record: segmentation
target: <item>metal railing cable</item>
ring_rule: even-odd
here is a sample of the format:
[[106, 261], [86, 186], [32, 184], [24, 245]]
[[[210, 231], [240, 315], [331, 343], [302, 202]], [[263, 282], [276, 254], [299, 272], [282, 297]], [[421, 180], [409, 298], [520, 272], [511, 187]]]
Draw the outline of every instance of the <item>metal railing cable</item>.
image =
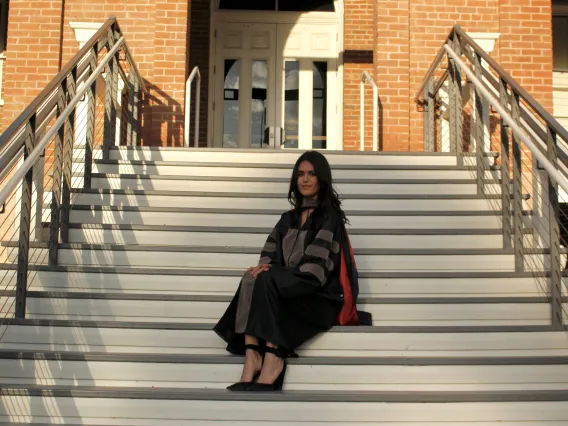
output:
[[97, 159], [109, 159], [111, 147], [119, 145], [138, 145], [140, 138], [140, 106], [145, 87], [115, 17], [111, 17], [0, 137], [0, 205], [4, 206], [0, 218], [0, 315], [4, 326], [9, 325], [13, 318], [24, 319], [27, 313], [26, 305], [28, 290], [39, 272], [60, 265], [60, 245], [69, 242], [73, 206], [83, 191], [91, 188], [94, 170], [98, 167]]
[[568, 317], [567, 301], [562, 289], [563, 269], [561, 258], [567, 251], [559, 247], [568, 245], [568, 132], [457, 25], [452, 30], [428, 72], [416, 99], [423, 109], [425, 150], [455, 152], [459, 165], [468, 167], [477, 184], [477, 194], [485, 198], [499, 219], [503, 235], [503, 249], [514, 255], [514, 271], [533, 275], [541, 292], [551, 304], [551, 326], [555, 329], [565, 329], [565, 322]]

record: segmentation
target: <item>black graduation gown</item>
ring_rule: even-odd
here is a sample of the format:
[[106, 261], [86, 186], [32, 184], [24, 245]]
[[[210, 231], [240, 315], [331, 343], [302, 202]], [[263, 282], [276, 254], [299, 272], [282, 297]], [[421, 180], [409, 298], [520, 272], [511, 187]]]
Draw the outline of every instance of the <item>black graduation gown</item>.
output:
[[302, 227], [300, 213], [293, 210], [283, 214], [267, 239], [260, 258], [260, 264], [271, 264], [271, 268], [254, 278], [245, 274], [234, 297], [226, 311], [214, 328], [215, 332], [228, 343], [227, 351], [237, 354], [244, 354], [244, 334], [251, 335], [263, 341], [268, 341], [291, 353], [300, 345], [317, 334], [328, 330], [335, 325], [343, 303], [343, 292], [339, 280], [340, 241], [344, 228], [339, 215], [334, 209], [319, 206], [315, 209]]

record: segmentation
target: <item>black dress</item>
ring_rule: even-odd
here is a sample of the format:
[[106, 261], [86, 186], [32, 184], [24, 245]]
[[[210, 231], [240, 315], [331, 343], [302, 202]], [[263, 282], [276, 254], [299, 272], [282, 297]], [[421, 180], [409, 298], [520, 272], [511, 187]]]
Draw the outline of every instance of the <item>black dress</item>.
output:
[[328, 330], [335, 325], [343, 303], [343, 292], [339, 280], [340, 240], [344, 226], [336, 209], [319, 206], [315, 208], [302, 227], [301, 222], [301, 211], [294, 210], [284, 213], [270, 234], [261, 253], [260, 264], [272, 264], [270, 269], [258, 275], [256, 279], [249, 274], [245, 274], [235, 295], [226, 311], [214, 328], [215, 332], [228, 343], [227, 351], [237, 354], [244, 354], [244, 334], [254, 336], [264, 342], [268, 341], [291, 353], [300, 345], [317, 334]]

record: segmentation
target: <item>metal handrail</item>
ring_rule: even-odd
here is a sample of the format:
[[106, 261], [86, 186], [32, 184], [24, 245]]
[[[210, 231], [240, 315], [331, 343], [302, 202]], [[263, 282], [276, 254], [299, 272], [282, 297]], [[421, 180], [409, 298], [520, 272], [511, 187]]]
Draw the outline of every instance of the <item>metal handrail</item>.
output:
[[551, 178], [566, 191], [568, 192], [568, 178], [561, 174], [558, 170], [548, 159], [542, 152], [531, 140], [500, 103], [487, 89], [484, 85], [467, 66], [450, 46], [446, 44], [442, 47], [452, 58], [466, 74], [470, 80], [493, 107], [498, 111], [502, 118], [516, 135], [524, 142], [538, 160], [540, 164], [548, 173]]
[[[437, 55], [435, 59], [431, 64], [426, 74], [420, 87], [416, 93], [414, 100], [415, 103], [419, 103], [423, 96], [424, 91], [435, 71], [438, 67], [442, 61], [445, 55], [445, 52], [443, 48], [441, 48]], [[446, 45], [453, 38], [456, 27], [460, 27], [458, 25], [454, 26], [445, 40], [443, 45]], [[447, 77], [447, 70], [446, 70], [442, 79], [446, 79], [444, 78]]]
[[200, 110], [200, 98], [201, 76], [197, 65], [193, 69], [186, 82], [185, 112], [184, 139], [184, 146], [189, 148], [189, 146], [191, 115], [191, 84], [197, 75], [196, 102], [196, 114], [194, 134], [194, 145], [197, 149], [199, 142], [199, 132]]
[[445, 47], [448, 43], [456, 34], [464, 40], [465, 44], [469, 45], [474, 51], [478, 55], [504, 80], [519, 97], [525, 100], [528, 104], [546, 123], [559, 136], [568, 142], [568, 131], [549, 113], [507, 72], [468, 35], [459, 25], [455, 25], [446, 39], [443, 46], [428, 71], [419, 89], [416, 93], [415, 102], [420, 103], [423, 96], [424, 90], [433, 74], [445, 56]]
[[[31, 103], [14, 121], [0, 136], [0, 150], [6, 149], [10, 149], [13, 154], [20, 150], [22, 144], [16, 144], [19, 146], [7, 147], [8, 142], [13, 141], [15, 136], [22, 132], [22, 128], [53, 94], [73, 69], [77, 65], [77, 75], [80, 75], [90, 66], [88, 61], [83, 60], [92, 50], [101, 37], [114, 25], [121, 34], [121, 32], [115, 16], [110, 16], [107, 20], [95, 34], [73, 57], [69, 62], [37, 96]], [[147, 91], [144, 81], [141, 76], [135, 62], [132, 58], [128, 49], [125, 49], [132, 69], [139, 81], [143, 92]], [[100, 48], [97, 45], [97, 52], [101, 51], [104, 46], [101, 43]], [[127, 47], [126, 41], [123, 46]]]
[[373, 87], [373, 151], [378, 151], [378, 87], [370, 74], [366, 71], [364, 71], [361, 78], [360, 85], [360, 150], [364, 152], [364, 132], [365, 104], [365, 92], [364, 85], [368, 82]]
[[33, 165], [42, 154], [52, 137], [56, 134], [85, 94], [90, 90], [92, 85], [102, 72], [105, 67], [124, 43], [124, 37], [121, 37], [96, 68], [87, 81], [77, 92], [73, 99], [69, 103], [57, 119], [24, 162], [0, 191], [0, 205], [6, 202], [12, 193], [20, 184], [27, 172], [32, 169]]

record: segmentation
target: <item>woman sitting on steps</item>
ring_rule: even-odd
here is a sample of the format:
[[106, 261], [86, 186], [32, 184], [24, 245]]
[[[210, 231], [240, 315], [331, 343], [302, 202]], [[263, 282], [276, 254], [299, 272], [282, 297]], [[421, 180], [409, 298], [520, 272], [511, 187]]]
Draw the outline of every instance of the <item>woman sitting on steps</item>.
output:
[[241, 381], [229, 386], [229, 390], [258, 391], [282, 389], [286, 367], [285, 359], [293, 354], [297, 347], [317, 334], [328, 330], [335, 325], [371, 324], [370, 314], [357, 312], [355, 303], [358, 291], [357, 272], [345, 226], [347, 221], [336, 192], [333, 187], [331, 169], [325, 157], [317, 151], [309, 151], [300, 156], [293, 170], [288, 197], [294, 209], [283, 214], [265, 243], [258, 265], [247, 270], [233, 299], [223, 316], [214, 328], [215, 332], [228, 343], [227, 350], [235, 354], [245, 354], [245, 360]]

